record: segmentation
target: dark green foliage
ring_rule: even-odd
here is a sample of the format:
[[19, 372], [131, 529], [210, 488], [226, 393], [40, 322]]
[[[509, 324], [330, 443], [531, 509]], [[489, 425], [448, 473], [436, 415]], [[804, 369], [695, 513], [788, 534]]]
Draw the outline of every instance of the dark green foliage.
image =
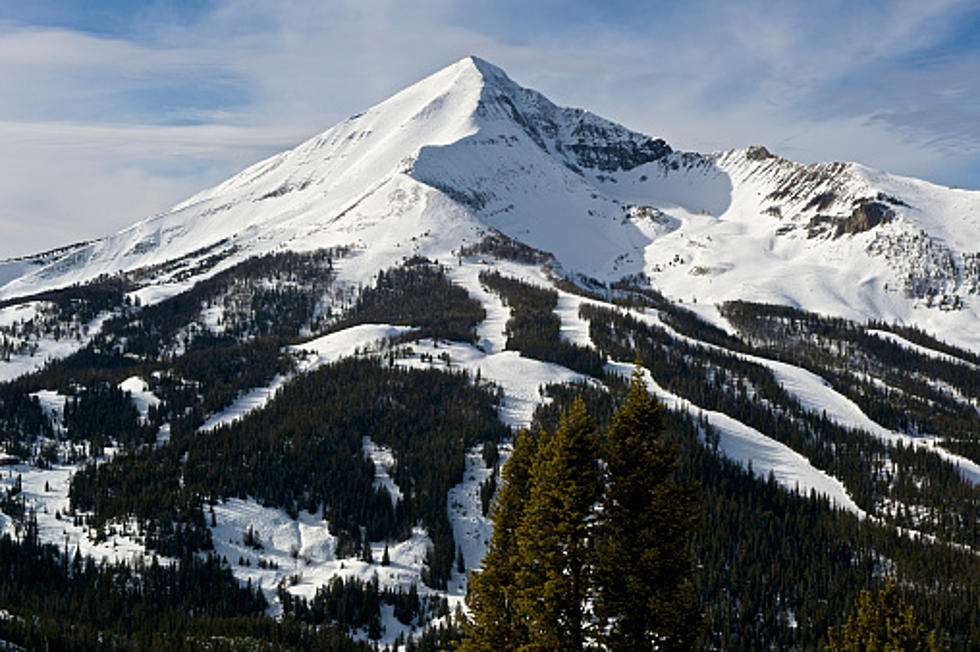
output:
[[406, 590], [380, 587], [376, 574], [371, 580], [366, 582], [354, 577], [346, 578], [334, 577], [325, 585], [318, 588], [313, 599], [308, 601], [301, 597], [292, 595], [283, 587], [278, 588], [277, 595], [282, 605], [285, 618], [317, 626], [334, 624], [349, 632], [362, 628], [381, 633], [380, 612], [382, 605], [391, 605], [396, 619], [404, 625], [420, 625], [448, 610], [445, 599], [433, 596], [420, 598], [417, 587], [414, 583]]
[[868, 650], [884, 652], [925, 652], [932, 647], [924, 627], [915, 616], [914, 611], [900, 596], [894, 580], [889, 578], [883, 586], [873, 594], [868, 590], [862, 591], [858, 599], [856, 610], [838, 632], [832, 632], [828, 649], [843, 652], [864, 652]]
[[449, 622], [426, 628], [417, 638], [407, 643], [405, 647], [405, 652], [441, 652], [457, 648], [462, 638], [462, 633], [456, 623], [450, 619]]
[[499, 460], [499, 452], [497, 446], [491, 442], [485, 442], [482, 448], [482, 456], [486, 467], [491, 468], [496, 468]]
[[493, 474], [481, 483], [480, 488], [481, 512], [484, 516], [488, 516], [491, 503], [497, 491], [497, 475], [496, 470]]
[[157, 564], [99, 563], [76, 552], [66, 555], [54, 546], [39, 544], [33, 529], [19, 542], [5, 535], [0, 540], [0, 568], [4, 568], [4, 578], [0, 585], [0, 608], [10, 615], [0, 619], [0, 639], [32, 649], [198, 649], [213, 637], [224, 637], [225, 645], [236, 648], [248, 641], [263, 647], [293, 649], [366, 649], [332, 628], [315, 630], [295, 621], [278, 622], [265, 616], [266, 600], [258, 589], [238, 583], [216, 558], [187, 556], [172, 565]]
[[[764, 481], [718, 454], [708, 442], [713, 438], [707, 425], [688, 413], [667, 411], [667, 431], [681, 448], [677, 481], [700, 483], [703, 521], [693, 544], [697, 564], [696, 585], [706, 624], [696, 649], [816, 649], [826, 644], [829, 631], [846, 620], [845, 608], [885, 570], [895, 573], [913, 590], [907, 597], [928, 630], [939, 630], [942, 642], [955, 650], [966, 650], [980, 635], [980, 560], [971, 552], [939, 543], [929, 543], [897, 534], [894, 530], [831, 507], [825, 497], [799, 495], [778, 485], [772, 477]], [[617, 397], [622, 397], [626, 388], [607, 379], [613, 396], [588, 386], [549, 386], [546, 391], [554, 402], [539, 407], [535, 414], [536, 428], [552, 428], [564, 407], [580, 394], [601, 427], [610, 423]]]
[[461, 648], [468, 651], [493, 652], [497, 650], [514, 649], [528, 642], [529, 637], [525, 621], [517, 605], [517, 574], [521, 566], [518, 545], [518, 528], [522, 522], [527, 499], [532, 483], [532, 469], [537, 452], [537, 438], [526, 432], [521, 432], [515, 439], [513, 451], [502, 470], [503, 484], [490, 512], [493, 528], [490, 544], [479, 571], [472, 572], [468, 581], [466, 599], [474, 617], [465, 624], [467, 636]]
[[456, 254], [461, 257], [466, 257], [480, 255], [487, 255], [502, 259], [514, 261], [525, 264], [543, 264], [553, 261], [554, 258], [552, 254], [535, 249], [521, 242], [502, 233], [496, 232], [487, 236], [477, 244], [466, 246], [462, 246]]
[[947, 354], [953, 357], [980, 365], [980, 355], [970, 351], [953, 346], [934, 337], [914, 326], [906, 326], [877, 321], [870, 321], [868, 326], [875, 329], [889, 331], [915, 344]]
[[139, 420], [139, 413], [133, 404], [129, 393], [121, 390], [115, 385], [100, 381], [95, 381], [80, 389], [66, 400], [64, 412], [64, 424], [70, 439], [90, 442], [94, 455], [101, 455], [102, 446], [110, 442], [118, 442], [125, 446], [132, 446], [150, 442], [155, 438], [156, 428], [143, 426]]
[[516, 575], [517, 606], [529, 631], [529, 641], [532, 648], [542, 650], [567, 649], [582, 650], [591, 621], [585, 603], [591, 596], [593, 586], [592, 571], [597, 558], [592, 545], [591, 529], [594, 506], [599, 501], [602, 489], [598, 463], [598, 443], [594, 423], [581, 400], [576, 400], [561, 420], [555, 434], [542, 437], [532, 469], [530, 490], [517, 533], [519, 564]]
[[132, 289], [133, 285], [120, 276], [112, 277], [102, 276], [88, 283], [0, 301], [0, 309], [38, 301], [37, 314], [28, 320], [22, 320], [8, 326], [0, 326], [0, 360], [7, 361], [13, 355], [34, 354], [36, 347], [35, 339], [44, 336], [59, 340], [66, 338], [79, 338], [88, 332], [88, 324], [102, 313], [116, 311], [128, 305], [125, 293]]
[[150, 387], [164, 403], [159, 412], [161, 421], [172, 421], [191, 415], [202, 424], [206, 415], [219, 411], [230, 405], [240, 392], [255, 387], [267, 386], [276, 374], [287, 374], [293, 367], [293, 361], [282, 349], [282, 342], [274, 338], [261, 338], [242, 343], [228, 342], [206, 347], [202, 345], [187, 353], [172, 360], [166, 371], [150, 377]]
[[[54, 433], [49, 420], [32, 394], [42, 388], [55, 389], [67, 396], [64, 422], [69, 440], [89, 442], [93, 455], [100, 455], [104, 445], [113, 444], [130, 447], [152, 442], [162, 422], [170, 422], [174, 430], [192, 430], [204, 422], [207, 415], [225, 408], [244, 390], [268, 384], [275, 375], [287, 373], [294, 364], [279, 340], [264, 338], [241, 343], [227, 342], [207, 348], [203, 346], [165, 363], [136, 364], [132, 359], [94, 354], [89, 347], [39, 372], [13, 382], [0, 384], [0, 440], [10, 452], [18, 451], [24, 459], [32, 458], [30, 443], [40, 436], [52, 437]], [[150, 407], [147, 423], [142, 423], [129, 395], [117, 388], [118, 382], [132, 375], [148, 378], [151, 390], [162, 400], [160, 407]]]
[[[211, 548], [207, 502], [238, 495], [290, 511], [323, 509], [338, 539], [338, 555], [364, 556], [363, 526], [373, 540], [401, 538], [421, 522], [435, 540], [425, 580], [442, 587], [461, 558], [445, 514], [446, 490], [461, 479], [465, 450], [483, 440], [486, 465], [497, 465], [497, 441], [506, 433], [493, 416], [494, 397], [468, 387], [466, 378], [442, 382], [387, 372], [375, 363], [353, 362], [296, 381], [267, 412], [215, 433], [197, 433], [207, 415], [225, 407], [240, 393], [292, 368], [284, 346], [325, 327], [388, 320], [420, 327], [423, 335], [472, 341], [483, 310], [429, 261], [417, 260], [380, 276], [377, 286], [364, 291], [348, 317], [317, 313], [316, 298], [331, 290], [333, 252], [255, 259], [200, 284], [189, 294], [144, 311], [125, 302], [126, 281], [62, 290], [28, 331], [56, 337], [76, 337], [86, 321], [107, 310], [119, 314], [88, 347], [15, 383], [0, 384], [0, 447], [38, 465], [57, 459], [31, 442], [54, 431], [32, 392], [52, 388], [70, 397], [65, 414], [70, 438], [100, 446], [111, 441], [127, 448], [110, 464], [80, 470], [72, 487], [72, 499], [95, 538], [110, 537], [116, 519], [134, 515], [148, 547], [178, 558]], [[703, 484], [704, 526], [697, 532], [698, 592], [707, 626], [696, 647], [732, 649], [819, 649], [878, 576], [895, 574], [914, 613], [952, 649], [969, 649], [980, 636], [980, 566], [969, 551], [899, 536], [889, 527], [834, 510], [824, 498], [798, 496], [717, 456], [715, 435], [704, 419], [668, 412], [668, 436], [682, 447], [676, 481]], [[788, 445], [843, 481], [857, 502], [890, 524], [911, 527], [959, 543], [978, 546], [978, 493], [951, 465], [928, 451], [893, 445], [839, 426], [802, 408], [763, 365], [716, 350], [690, 344], [664, 330], [601, 308], [584, 309], [599, 349], [620, 361], [640, 358], [661, 385], [707, 409], [720, 410]], [[781, 307], [731, 304], [729, 316], [745, 339], [734, 338], [649, 290], [621, 284], [593, 297], [654, 308], [673, 330], [725, 349], [787, 360], [820, 374], [882, 424], [908, 431], [941, 435], [948, 449], [980, 461], [977, 418], [959, 398], [977, 396], [980, 379], [970, 366], [923, 356], [867, 332], [867, 328], [887, 330], [970, 363], [978, 358], [917, 331], [886, 324], [859, 325]], [[31, 649], [233, 647], [246, 636], [256, 647], [346, 649], [345, 627], [358, 626], [378, 634], [377, 607], [392, 603], [401, 622], [423, 622], [408, 593], [392, 602], [369, 583], [332, 585], [288, 618], [279, 624], [249, 609], [209, 615], [200, 591], [164, 585], [165, 598], [136, 595], [143, 579], [92, 564], [106, 574], [70, 599], [77, 601], [59, 612], [45, 611], [44, 597], [58, 591], [43, 582], [32, 598], [26, 592], [0, 606], [25, 618], [0, 620], [0, 636]], [[498, 276], [489, 280], [512, 308], [508, 347], [600, 377], [613, 395], [586, 386], [549, 388], [554, 403], [539, 408], [529, 441], [547, 440], [578, 393], [603, 430], [626, 391], [622, 381], [602, 374], [604, 356], [561, 342], [555, 294]], [[98, 592], [132, 596], [131, 616], [149, 599], [162, 615], [142, 626], [103, 617], [93, 626], [87, 614]], [[394, 505], [387, 491], [373, 489], [373, 465], [363, 457], [363, 437], [392, 448], [399, 465], [392, 474], [406, 496]], [[471, 578], [471, 604], [497, 605], [516, 640], [529, 640], [505, 595], [486, 591], [493, 574], [485, 570]], [[163, 402], [143, 426], [117, 383], [132, 374], [146, 379]], [[29, 508], [16, 486], [0, 495], [0, 509], [23, 525], [30, 522]], [[407, 649], [445, 649], [459, 636], [449, 627], [428, 631]], [[209, 333], [192, 324], [209, 305], [222, 308], [224, 334]], [[630, 578], [611, 554], [595, 571], [611, 585]], [[164, 421], [171, 424], [171, 444], [143, 448]], [[497, 477], [480, 486], [483, 508], [491, 508]], [[189, 571], [194, 581], [225, 583], [226, 577]], [[531, 255], [504, 242], [489, 254]], [[893, 389], [883, 389], [867, 378], [879, 376]], [[479, 649], [506, 648], [498, 640]], [[883, 504], [908, 505], [891, 513]], [[503, 485], [495, 505], [507, 502]], [[428, 615], [444, 607], [422, 605]]]
[[[46, 294], [41, 299], [55, 302], [64, 319], [85, 319], [105, 310], [116, 310], [117, 316], [107, 321], [91, 342], [76, 353], [16, 382], [0, 384], [0, 440], [27, 459], [32, 455], [27, 443], [38, 435], [51, 436], [51, 426], [30, 394], [40, 389], [54, 389], [71, 397], [65, 413], [71, 439], [88, 441], [97, 455], [108, 442], [125, 445], [146, 444], [164, 421], [183, 421], [186, 427], [201, 423], [208, 414], [228, 406], [241, 390], [267, 384], [276, 373], [285, 373], [292, 365], [282, 349], [285, 337], [296, 337], [304, 328], [313, 328], [328, 315], [315, 315], [315, 307], [329, 287], [333, 277], [332, 259], [347, 252], [341, 248], [304, 254], [284, 253], [250, 259], [195, 285], [191, 290], [149, 307], [131, 306], [122, 293], [131, 286], [121, 276]], [[131, 374], [147, 378], [163, 405], [150, 415], [149, 424], [137, 424], [135, 410], [114, 386]], [[220, 336], [202, 329], [197, 323], [203, 307], [220, 304], [224, 320]], [[184, 341], [186, 352], [178, 354], [177, 338]]]
[[412, 259], [406, 266], [379, 272], [375, 286], [363, 289], [354, 307], [332, 329], [337, 330], [361, 323], [387, 323], [419, 327], [420, 331], [415, 337], [428, 337], [470, 342], [476, 342], [475, 326], [485, 318], [484, 310], [479, 302], [471, 298], [464, 289], [451, 283], [441, 268], [424, 259]]
[[658, 306], [660, 316], [663, 322], [679, 333], [700, 341], [722, 347], [732, 351], [748, 352], [749, 348], [745, 343], [721, 329], [705, 321], [695, 313], [685, 308], [669, 303]]
[[635, 371], [626, 399], [614, 414], [603, 444], [606, 486], [595, 532], [595, 611], [601, 624], [599, 638], [612, 650], [690, 649], [699, 633], [700, 612], [691, 578], [692, 568], [689, 539], [699, 526], [700, 488], [695, 484], [674, 483], [672, 477], [678, 465], [678, 445], [668, 440], [662, 406], [648, 394], [642, 375]]
[[[323, 510], [335, 533], [342, 533], [349, 546], [337, 544], [340, 551], [361, 552], [360, 526], [365, 526], [370, 540], [408, 537], [412, 526], [421, 520], [435, 543], [426, 578], [431, 584], [441, 586], [451, 574], [456, 548], [445, 507], [446, 492], [462, 479], [466, 450], [482, 441], [496, 442], [508, 432], [497, 419], [492, 395], [474, 386], [465, 375], [384, 367], [374, 360], [349, 359], [301, 376], [286, 386], [268, 406], [231, 425], [203, 434], [192, 428], [173, 428], [170, 444], [122, 455], [109, 463], [79, 470], [70, 488], [73, 507], [96, 512], [92, 524], [99, 526], [114, 518], [133, 515], [148, 529], [148, 542], [157, 545], [168, 537], [206, 547], [202, 502], [235, 496], [253, 498], [295, 514], [300, 509]], [[392, 477], [408, 498], [393, 505], [387, 490], [373, 488], [374, 465], [363, 453], [364, 437], [391, 448], [398, 463]], [[166, 531], [170, 522], [184, 523], [181, 530]]]
[[125, 293], [133, 288], [131, 284], [119, 277], [102, 277], [83, 285], [76, 285], [35, 294], [0, 300], [0, 309], [35, 301], [50, 303], [56, 308], [59, 321], [71, 321], [88, 322], [102, 312], [112, 310], [124, 304], [125, 300]]
[[[698, 487], [670, 480], [677, 467], [678, 447], [665, 439], [661, 408], [650, 398], [637, 375], [605, 438], [599, 436], [582, 397], [563, 402], [555, 430], [541, 423], [546, 412], [555, 415], [555, 409], [539, 408], [535, 434], [521, 433], [503, 471], [503, 485], [492, 512], [494, 532], [480, 571], [471, 575], [466, 598], [474, 615], [465, 628], [464, 650], [526, 649], [530, 650], [585, 649], [597, 640], [615, 650], [688, 649], [698, 636], [700, 612], [691, 578], [691, 563], [688, 542], [697, 525]], [[589, 403], [609, 401], [609, 394], [588, 391]]]
[[502, 297], [505, 304], [510, 307], [511, 316], [506, 325], [508, 339], [506, 349], [519, 351], [525, 356], [562, 365], [584, 374], [598, 377], [603, 374], [605, 358], [593, 349], [566, 342], [560, 338], [561, 320], [553, 311], [557, 305], [558, 297], [557, 291], [535, 287], [512, 278], [505, 277], [496, 272], [481, 272], [479, 277], [481, 282]]
[[[118, 343], [127, 352], [146, 360], [157, 359], [174, 346], [178, 333], [187, 329], [186, 338], [190, 340], [189, 348], [200, 346], [206, 348], [252, 337], [296, 337], [306, 327], [317, 330], [315, 307], [333, 281], [333, 258], [347, 254], [345, 247], [302, 254], [287, 252], [249, 259], [196, 284], [190, 290], [143, 309], [135, 314], [124, 314], [106, 323], [99, 340], [106, 343]], [[222, 307], [223, 322], [221, 336], [210, 335], [195, 325], [202, 309], [214, 305]], [[203, 340], [200, 345], [195, 343], [199, 337]]]
[[26, 459], [30, 457], [29, 444], [39, 436], [48, 437], [53, 435], [52, 426], [37, 397], [31, 395], [22, 388], [3, 382], [0, 386], [0, 447], [8, 453]]

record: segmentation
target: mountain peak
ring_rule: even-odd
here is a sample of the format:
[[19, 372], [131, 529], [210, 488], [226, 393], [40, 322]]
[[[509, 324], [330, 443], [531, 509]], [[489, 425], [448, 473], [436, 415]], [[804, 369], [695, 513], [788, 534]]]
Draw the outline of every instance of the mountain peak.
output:
[[513, 83], [503, 69], [496, 65], [486, 60], [474, 55], [469, 55], [462, 60], [473, 67], [488, 81], [504, 80], [507, 82]]
[[424, 97], [428, 99], [440, 96], [452, 90], [478, 90], [488, 86], [496, 89], [513, 91], [522, 89], [506, 73], [503, 69], [475, 55], [468, 55], [434, 72], [398, 93], [378, 106], [384, 106], [402, 96]]
[[498, 80], [504, 80], [512, 85], [514, 83], [503, 69], [492, 63], [475, 55], [468, 55], [448, 65], [426, 78], [452, 73], [459, 74], [475, 73], [482, 77], [485, 81], [490, 82]]

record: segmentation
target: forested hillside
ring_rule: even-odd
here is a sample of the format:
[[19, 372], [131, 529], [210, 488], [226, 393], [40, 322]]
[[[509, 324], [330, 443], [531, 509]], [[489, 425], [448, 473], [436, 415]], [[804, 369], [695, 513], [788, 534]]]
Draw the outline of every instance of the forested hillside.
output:
[[[611, 447], [615, 410], [628, 408], [626, 375], [635, 367], [632, 392], [663, 393], [654, 430], [673, 460], [662, 467], [676, 485], [697, 488], [673, 549], [690, 556], [690, 617], [674, 623], [677, 640], [700, 648], [821, 647], [844, 625], [863, 593], [890, 578], [924, 630], [951, 649], [967, 649], [979, 637], [978, 488], [967, 466], [976, 434], [977, 367], [972, 354], [891, 324], [857, 323], [779, 307], [741, 303], [721, 307], [737, 336], [639, 286], [624, 285], [598, 294], [566, 280], [554, 287], [521, 259], [494, 268], [461, 255], [452, 267], [417, 257], [380, 274], [366, 288], [334, 288], [334, 261], [344, 250], [272, 256], [235, 267], [153, 307], [84, 286], [71, 291], [69, 322], [112, 313], [75, 353], [1, 385], [4, 453], [20, 461], [2, 474], [3, 549], [15, 579], [3, 584], [4, 636], [30, 648], [37, 640], [83, 648], [101, 635], [118, 648], [142, 647], [160, 629], [193, 648], [218, 635], [288, 647], [357, 647], [356, 639], [429, 649], [496, 639], [479, 616], [494, 559], [553, 561], [507, 571], [526, 601], [560, 559], [547, 550], [543, 533], [563, 526], [550, 515], [555, 499], [579, 491], [561, 482], [596, 474], [579, 510], [611, 496], [626, 506], [638, 489], [635, 479], [616, 489], [617, 464], [641, 460], [642, 436]], [[577, 612], [576, 647], [601, 638], [598, 623], [616, 621], [615, 600], [596, 601], [657, 548], [658, 537], [643, 539], [636, 525], [608, 525], [606, 543], [577, 557], [581, 583], [544, 599], [556, 609], [519, 620], [525, 640], [571, 635], [558, 624]], [[780, 455], [797, 454], [805, 463], [799, 476], [750, 457], [734, 444], [733, 421]], [[541, 466], [537, 488], [512, 489], [522, 441], [557, 458]], [[822, 472], [839, 484], [851, 502], [798, 484]], [[500, 419], [522, 405], [538, 405], [523, 435]], [[825, 380], [826, 408], [800, 387], [807, 372]], [[861, 428], [842, 417], [845, 397], [878, 428]], [[132, 609], [155, 613], [139, 630], [125, 624]], [[177, 583], [158, 598], [135, 583]], [[519, 364], [541, 379], [536, 386], [508, 370]], [[560, 369], [580, 379], [576, 384], [549, 382]], [[515, 541], [495, 544], [508, 518]], [[571, 432], [587, 438], [559, 453]], [[106, 609], [108, 619], [87, 618], [89, 609]]]

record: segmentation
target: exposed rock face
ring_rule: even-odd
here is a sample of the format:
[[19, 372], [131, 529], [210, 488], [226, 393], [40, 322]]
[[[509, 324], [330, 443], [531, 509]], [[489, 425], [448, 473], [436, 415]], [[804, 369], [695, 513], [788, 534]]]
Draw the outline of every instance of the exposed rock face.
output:
[[837, 221], [835, 237], [839, 237], [845, 234], [853, 234], [865, 232], [880, 224], [886, 223], [892, 220], [895, 214], [894, 210], [884, 203], [876, 201], [866, 201], [855, 207], [850, 217]]
[[578, 166], [606, 171], [629, 170], [649, 162], [656, 161], [670, 154], [672, 150], [664, 140], [651, 138], [639, 143], [632, 140], [618, 140], [615, 134], [610, 134], [595, 125], [582, 124], [574, 133], [581, 136], [577, 143], [566, 145], [566, 149], [574, 153]]
[[771, 158], [778, 158], [765, 147], [760, 145], [755, 146], [750, 146], [746, 152], [746, 158], [750, 160], [757, 161], [765, 160]]
[[486, 120], [505, 118], [517, 124], [538, 147], [563, 159], [566, 167], [581, 175], [584, 168], [604, 172], [627, 171], [646, 163], [662, 159], [674, 151], [663, 139], [656, 139], [627, 129], [582, 109], [559, 107], [538, 92], [518, 86], [500, 69], [482, 60], [474, 59], [474, 64], [486, 81], [476, 115]]
[[831, 207], [835, 201], [837, 197], [834, 192], [824, 192], [816, 195], [810, 200], [804, 208], [804, 211], [814, 207], [819, 211], [824, 211]]
[[[883, 202], [871, 200], [861, 200], [855, 207], [849, 216], [831, 216], [819, 214], [811, 218], [807, 226], [809, 237], [817, 237], [832, 232], [834, 238], [866, 232], [879, 225], [890, 222], [895, 217], [895, 211]], [[819, 195], [807, 205], [807, 209], [816, 206], [819, 210], [828, 206], [833, 203], [833, 193]]]

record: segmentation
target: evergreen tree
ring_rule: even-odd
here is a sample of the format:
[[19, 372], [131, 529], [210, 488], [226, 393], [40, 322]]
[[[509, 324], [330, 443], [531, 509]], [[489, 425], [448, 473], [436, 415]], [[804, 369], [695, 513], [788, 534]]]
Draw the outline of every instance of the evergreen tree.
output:
[[939, 649], [938, 642], [932, 637], [927, 636], [925, 628], [917, 619], [912, 608], [906, 604], [899, 594], [894, 580], [890, 577], [884, 586], [873, 595], [869, 590], [862, 591], [858, 601], [857, 610], [838, 633], [831, 632], [829, 649], [844, 652], [914, 652]]
[[371, 547], [369, 542], [367, 536], [365, 536], [363, 542], [361, 554], [361, 560], [369, 563], [373, 563], [373, 556]]
[[523, 516], [526, 500], [530, 490], [532, 467], [538, 444], [532, 435], [523, 430], [516, 438], [513, 451], [502, 469], [502, 484], [490, 512], [493, 530], [488, 550], [479, 570], [471, 573], [467, 585], [467, 602], [472, 612], [472, 618], [464, 624], [467, 636], [462, 643], [461, 650], [488, 652], [516, 648], [528, 642], [527, 631], [519, 617], [516, 607], [516, 581], [518, 558], [517, 530]]
[[612, 650], [689, 649], [697, 636], [700, 615], [690, 575], [692, 566], [688, 541], [699, 520], [699, 486], [690, 483], [678, 484], [669, 480], [678, 465], [678, 448], [665, 441], [666, 428], [662, 407], [647, 391], [641, 374], [638, 369], [633, 376], [627, 398], [614, 415], [604, 445], [606, 489], [597, 527], [595, 565], [596, 594], [595, 609], [601, 623], [601, 639]]
[[590, 618], [586, 606], [591, 582], [590, 571], [594, 561], [590, 540], [596, 505], [601, 493], [601, 480], [597, 460], [598, 447], [594, 421], [589, 415], [581, 398], [577, 398], [568, 412], [564, 414], [554, 435], [542, 440], [533, 468], [533, 480], [524, 516], [518, 530], [518, 548], [520, 556], [518, 606], [529, 628], [530, 642], [526, 649], [583, 649]]

